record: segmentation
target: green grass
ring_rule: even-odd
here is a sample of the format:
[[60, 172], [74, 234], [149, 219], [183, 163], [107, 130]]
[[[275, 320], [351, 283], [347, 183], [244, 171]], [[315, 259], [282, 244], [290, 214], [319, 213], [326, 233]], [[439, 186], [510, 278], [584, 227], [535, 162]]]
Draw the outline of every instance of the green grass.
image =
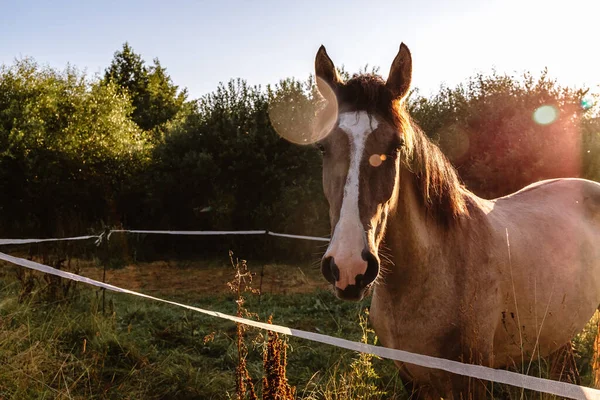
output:
[[[0, 281], [0, 399], [40, 398], [183, 399], [226, 399], [234, 396], [237, 359], [235, 324], [216, 318], [128, 295], [107, 292], [106, 314], [101, 313], [101, 294], [95, 289], [80, 285], [71, 299], [56, 302], [48, 301], [40, 284], [24, 302], [19, 302], [20, 284], [6, 275]], [[259, 305], [257, 296], [247, 295], [246, 308], [265, 318], [274, 315], [274, 323], [359, 340], [362, 334], [358, 318], [365, 304], [340, 302], [328, 291], [307, 294], [277, 295], [262, 294]], [[289, 383], [297, 387], [299, 397], [319, 396], [335, 368], [341, 369], [358, 357], [353, 352], [289, 337], [288, 368]], [[236, 305], [233, 295], [200, 295], [193, 301], [188, 298], [188, 304], [235, 315]], [[262, 378], [262, 332], [249, 330], [247, 341], [250, 350], [248, 367], [255, 380]], [[391, 362], [381, 362], [379, 366], [381, 378], [376, 381], [380, 387], [401, 385]], [[205, 337], [214, 333], [214, 338], [205, 342]]]
[[[47, 282], [38, 275], [34, 289], [28, 296], [20, 296], [23, 284], [16, 279], [13, 267], [0, 266], [0, 399], [235, 399], [235, 369], [237, 365], [236, 327], [233, 323], [169, 305], [121, 294], [106, 292], [106, 308], [103, 314], [101, 295], [97, 289], [79, 284], [66, 299], [56, 301], [48, 297]], [[287, 375], [291, 385], [296, 386], [298, 397], [305, 399], [361, 399], [374, 398], [407, 399], [393, 363], [333, 347], [289, 337]], [[279, 295], [265, 293], [260, 297], [246, 293], [245, 307], [265, 320], [273, 314], [275, 324], [374, 343], [374, 335], [360, 319], [368, 302], [352, 303], [339, 301], [328, 291], [318, 290], [312, 293]], [[237, 310], [234, 294], [183, 293], [173, 297], [177, 301], [234, 315]], [[247, 336], [249, 372], [259, 387], [262, 374], [262, 349], [264, 345], [264, 332], [250, 329]], [[579, 352], [583, 384], [592, 376], [588, 366], [595, 331], [592, 323], [575, 342]], [[520, 399], [519, 389], [502, 389], [495, 385], [496, 393], [504, 392], [509, 398]], [[525, 398], [542, 398], [538, 395], [528, 394]]]

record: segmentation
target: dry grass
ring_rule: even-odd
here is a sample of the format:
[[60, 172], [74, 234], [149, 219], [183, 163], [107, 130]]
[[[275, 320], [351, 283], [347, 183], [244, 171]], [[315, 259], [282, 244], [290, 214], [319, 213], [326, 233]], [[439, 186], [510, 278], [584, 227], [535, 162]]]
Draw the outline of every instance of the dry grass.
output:
[[[296, 396], [296, 388], [289, 385], [286, 374], [287, 360], [287, 342], [281, 339], [277, 333], [268, 330], [266, 344], [263, 348], [262, 400], [293, 400]], [[248, 349], [245, 342], [245, 338], [248, 327], [238, 322], [236, 332], [236, 341], [238, 353], [238, 364], [236, 368], [236, 400], [258, 400], [253, 380], [247, 368]], [[244, 297], [245, 293], [258, 294], [258, 290], [252, 288], [253, 275], [250, 271], [245, 260], [234, 259], [230, 251], [230, 260], [235, 272], [233, 280], [227, 285], [235, 295], [237, 307], [236, 316], [246, 318], [259, 318], [256, 314], [251, 313], [244, 307], [245, 301]], [[267, 322], [271, 324], [274, 317], [270, 316]]]
[[[52, 285], [61, 289], [62, 282], [52, 283], [38, 273], [16, 279], [16, 268], [6, 266], [0, 273], [0, 399], [56, 398], [74, 399], [169, 398], [241, 398], [331, 400], [362, 399], [408, 399], [392, 362], [327, 346], [308, 343], [295, 338], [284, 339], [273, 333], [261, 334], [253, 330], [223, 322], [125, 296], [110, 294], [106, 316], [99, 311], [99, 298], [94, 290], [84, 286], [71, 287], [66, 296], [58, 296], [59, 292], [46, 290]], [[214, 265], [206, 271], [196, 271], [192, 263], [156, 263], [147, 270], [134, 272], [149, 278], [159, 295], [159, 281], [171, 275], [192, 275], [185, 290], [182, 286], [176, 295], [197, 299], [196, 284], [204, 277], [214, 276], [217, 268], [221, 274], [210, 282], [204, 282], [200, 293], [214, 285], [219, 288], [197, 305], [252, 318], [259, 318], [245, 310], [255, 310], [264, 315], [274, 315], [279, 323], [376, 344], [374, 333], [368, 326], [363, 304], [355, 305], [337, 301], [327, 292], [262, 294], [262, 302], [258, 302], [256, 293], [251, 290], [251, 279], [258, 280], [248, 269], [247, 263], [236, 260], [232, 269]], [[598, 354], [597, 317], [575, 341], [576, 359], [583, 383], [588, 385], [595, 379], [590, 366], [599, 363], [598, 358], [593, 359], [592, 347]], [[520, 399], [547, 399], [551, 397], [533, 393], [523, 393], [515, 388], [500, 389], [494, 385], [497, 398]], [[272, 278], [284, 280], [287, 274], [295, 273], [302, 282], [312, 279], [287, 266], [272, 266], [279, 276]], [[122, 286], [131, 287], [127, 283], [133, 272], [127, 269], [109, 270], [109, 278], [121, 279]], [[536, 375], [548, 367], [543, 364], [531, 372]], [[233, 276], [232, 285], [228, 287], [223, 283]], [[61, 297], [53, 301], [48, 293]], [[83, 271], [92, 266], [80, 265]], [[270, 279], [268, 266], [265, 278]], [[314, 280], [320, 279], [316, 270]]]
[[[230, 289], [226, 284], [231, 278], [231, 270], [224, 267], [223, 262], [207, 261], [158, 261], [154, 262], [130, 264], [118, 269], [108, 269], [106, 273], [106, 282], [133, 290], [141, 290], [147, 293], [158, 293], [167, 296], [196, 293], [219, 294], [228, 293]], [[278, 294], [309, 293], [319, 289], [327, 289], [327, 283], [315, 274], [304, 274], [295, 266], [283, 264], [264, 264], [261, 268], [264, 273], [262, 287], [264, 293]], [[81, 274], [92, 279], [102, 280], [102, 270], [90, 263], [85, 263], [81, 270]], [[255, 286], [259, 287], [259, 282], [255, 282]], [[255, 265], [254, 270], [259, 270]]]

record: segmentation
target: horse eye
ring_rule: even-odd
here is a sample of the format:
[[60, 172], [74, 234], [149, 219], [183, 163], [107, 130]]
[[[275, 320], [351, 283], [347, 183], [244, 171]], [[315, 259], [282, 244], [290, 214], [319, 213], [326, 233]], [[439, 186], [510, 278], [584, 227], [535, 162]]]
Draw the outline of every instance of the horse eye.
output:
[[404, 139], [400, 138], [400, 140], [392, 146], [386, 155], [386, 156], [390, 158], [394, 158], [401, 152], [403, 147], [404, 147]]
[[394, 151], [396, 152], [400, 152], [404, 146], [405, 144], [404, 138], [400, 137], [396, 143], [395, 142], [395, 147]]

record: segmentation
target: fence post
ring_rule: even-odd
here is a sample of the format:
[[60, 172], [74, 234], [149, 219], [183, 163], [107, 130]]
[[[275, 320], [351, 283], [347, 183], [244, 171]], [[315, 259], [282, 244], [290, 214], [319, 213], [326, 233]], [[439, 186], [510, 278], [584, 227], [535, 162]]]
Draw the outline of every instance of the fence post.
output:
[[[106, 270], [109, 257], [109, 246], [108, 237], [110, 233], [110, 230], [107, 226], [104, 231], [104, 239], [101, 245], [100, 253], [101, 257], [101, 261], [103, 266], [103, 271], [102, 282], [106, 284]], [[105, 288], [102, 288], [102, 314], [105, 315]]]
[[[265, 264], [265, 260], [263, 260], [261, 264], [261, 268], [259, 286], [259, 297], [258, 302], [260, 307], [261, 303], [262, 293], [262, 288], [264, 273]], [[263, 256], [268, 249], [269, 231], [265, 230], [265, 238], [263, 244], [264, 251], [263, 252]]]

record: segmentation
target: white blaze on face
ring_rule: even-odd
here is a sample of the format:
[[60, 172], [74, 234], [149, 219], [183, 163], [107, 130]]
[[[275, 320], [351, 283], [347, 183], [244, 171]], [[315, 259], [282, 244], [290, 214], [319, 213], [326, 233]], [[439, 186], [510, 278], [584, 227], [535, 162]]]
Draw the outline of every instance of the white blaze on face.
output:
[[339, 220], [334, 230], [332, 239], [325, 256], [333, 258], [339, 270], [339, 279], [335, 284], [341, 291], [349, 285], [355, 284], [355, 279], [357, 275], [366, 273], [367, 263], [362, 257], [362, 252], [366, 244], [366, 234], [360, 219], [359, 206], [359, 178], [361, 161], [363, 156], [366, 141], [370, 133], [377, 128], [378, 122], [374, 117], [370, 117], [366, 111], [341, 113], [339, 117], [339, 127], [348, 135], [350, 146], [350, 162], [345, 185]]

